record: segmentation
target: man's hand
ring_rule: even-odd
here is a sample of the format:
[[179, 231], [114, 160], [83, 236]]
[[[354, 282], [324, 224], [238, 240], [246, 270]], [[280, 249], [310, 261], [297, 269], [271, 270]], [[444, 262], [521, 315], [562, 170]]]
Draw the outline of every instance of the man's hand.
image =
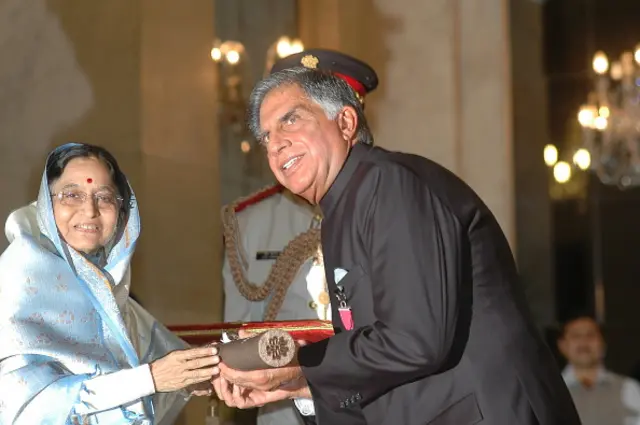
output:
[[[235, 370], [227, 366], [223, 359], [219, 364], [220, 376], [230, 383], [244, 388], [265, 391], [272, 391], [278, 389], [283, 385], [297, 380], [303, 376], [299, 365], [274, 369], [269, 369], [253, 371], [243, 371]], [[238, 333], [240, 339], [249, 338], [250, 334], [241, 329]], [[296, 341], [297, 348], [306, 345], [306, 341]]]
[[270, 369], [251, 371], [241, 371], [233, 369], [222, 362], [219, 364], [220, 376], [230, 383], [244, 388], [263, 391], [273, 391], [278, 389], [287, 384], [297, 380], [303, 376], [299, 366], [294, 366], [275, 369]]
[[289, 383], [281, 388], [271, 391], [257, 390], [244, 388], [233, 384], [218, 375], [213, 381], [213, 385], [217, 395], [220, 400], [225, 402], [226, 406], [244, 409], [264, 406], [266, 404], [292, 398], [311, 398], [311, 394], [304, 378], [299, 379]]
[[219, 399], [224, 402], [228, 406], [243, 409], [261, 407], [266, 404], [290, 398], [290, 391], [285, 390], [265, 391], [246, 389], [230, 383], [221, 377], [217, 377], [213, 381], [214, 388]]
[[[220, 373], [212, 381], [214, 389], [219, 399], [225, 402], [228, 406], [243, 409], [258, 407], [270, 403], [293, 398], [311, 397], [306, 381], [303, 376], [299, 366], [294, 366], [283, 368], [252, 371], [237, 371], [222, 363], [219, 363]], [[241, 339], [248, 338], [250, 334], [241, 329], [238, 334]], [[306, 346], [306, 341], [297, 341], [298, 346]]]

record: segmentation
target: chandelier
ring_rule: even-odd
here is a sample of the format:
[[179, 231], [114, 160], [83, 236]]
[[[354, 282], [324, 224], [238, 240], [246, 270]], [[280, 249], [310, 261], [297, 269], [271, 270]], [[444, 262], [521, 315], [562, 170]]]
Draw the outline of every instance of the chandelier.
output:
[[[219, 111], [220, 121], [228, 134], [227, 138], [235, 139], [243, 153], [249, 153], [252, 146], [245, 121], [245, 116], [248, 96], [255, 83], [256, 76], [252, 74], [252, 69], [250, 65], [250, 58], [241, 42], [233, 40], [215, 40], [210, 53], [211, 59], [217, 64], [219, 73], [218, 88]], [[270, 45], [266, 52], [266, 59], [263, 66], [259, 66], [260, 77], [267, 76], [275, 62], [279, 59], [304, 50], [302, 42], [298, 39], [293, 39], [283, 36]]]
[[[593, 87], [588, 95], [586, 104], [581, 107], [577, 117], [582, 129], [582, 148], [583, 164], [589, 162], [588, 169], [592, 170], [603, 184], [625, 188], [640, 186], [640, 43], [633, 52], [627, 51], [622, 54], [619, 61], [611, 63], [604, 52], [600, 51], [594, 55], [592, 64], [594, 73]], [[583, 160], [587, 153], [590, 160]]]

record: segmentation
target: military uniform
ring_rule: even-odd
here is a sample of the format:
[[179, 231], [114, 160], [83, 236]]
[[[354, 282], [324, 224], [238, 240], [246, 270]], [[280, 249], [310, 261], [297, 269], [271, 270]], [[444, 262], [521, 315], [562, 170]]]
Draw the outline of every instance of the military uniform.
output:
[[[320, 236], [319, 229], [321, 218], [316, 208], [279, 185], [274, 185], [226, 206], [223, 211], [225, 250], [223, 273], [225, 297], [224, 321], [257, 321], [314, 319], [331, 320], [331, 310], [320, 247]], [[370, 66], [354, 58], [334, 51], [319, 49], [311, 49], [285, 58], [274, 64], [271, 73], [298, 66], [330, 71], [345, 80], [363, 103], [365, 95], [377, 87], [378, 82], [376, 73]], [[302, 421], [292, 402], [284, 401], [261, 407], [258, 417], [258, 425], [303, 425]]]

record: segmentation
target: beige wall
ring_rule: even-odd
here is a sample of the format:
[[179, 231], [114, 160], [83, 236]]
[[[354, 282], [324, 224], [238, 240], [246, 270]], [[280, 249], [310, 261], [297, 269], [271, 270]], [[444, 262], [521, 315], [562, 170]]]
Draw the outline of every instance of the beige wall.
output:
[[299, 0], [300, 14], [300, 33], [306, 46], [338, 49], [354, 55], [370, 63], [380, 75], [379, 89], [371, 95], [367, 110], [378, 145], [386, 148], [424, 155], [446, 166], [467, 181], [487, 203], [496, 215], [511, 244], [515, 247], [513, 180], [509, 64], [509, 31], [506, 1], [502, 0], [399, 0], [391, 2], [383, 0], [352, 0], [348, 2]]
[[211, 1], [191, 0], [190, 7], [179, 6], [170, 0], [160, 4], [155, 0], [68, 3], [61, 0], [24, 2], [3, 0], [0, 16], [9, 27], [3, 26], [0, 46], [5, 49], [0, 70], [0, 94], [5, 95], [0, 110], [2, 215], [35, 198], [46, 154], [53, 146], [69, 141], [82, 141], [103, 145], [115, 154], [130, 178], [140, 202], [143, 232], [134, 262], [134, 290], [149, 309], [166, 323], [182, 323], [219, 318], [220, 299], [218, 274], [221, 240], [219, 228], [218, 175], [215, 70], [209, 56], [213, 35], [213, 12]]

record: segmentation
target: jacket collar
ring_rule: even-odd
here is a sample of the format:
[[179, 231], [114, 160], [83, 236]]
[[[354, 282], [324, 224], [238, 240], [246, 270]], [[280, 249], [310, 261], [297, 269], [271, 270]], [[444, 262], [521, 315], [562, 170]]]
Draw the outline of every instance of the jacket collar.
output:
[[368, 155], [374, 147], [360, 143], [356, 143], [351, 149], [347, 158], [331, 187], [321, 200], [319, 204], [324, 217], [328, 217], [339, 200], [356, 170], [358, 166]]

